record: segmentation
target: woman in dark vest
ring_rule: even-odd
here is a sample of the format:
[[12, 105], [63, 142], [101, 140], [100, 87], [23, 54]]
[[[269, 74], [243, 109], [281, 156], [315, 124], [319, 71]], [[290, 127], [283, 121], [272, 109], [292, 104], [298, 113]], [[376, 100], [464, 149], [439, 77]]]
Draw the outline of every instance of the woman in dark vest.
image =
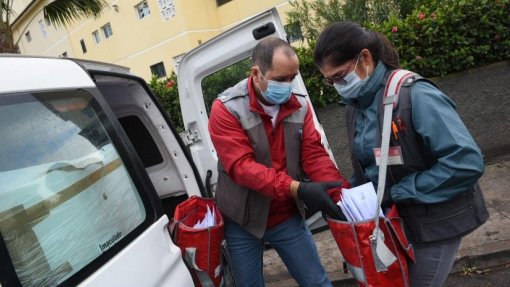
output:
[[[480, 150], [456, 111], [455, 104], [430, 81], [419, 77], [401, 90], [398, 105], [393, 112], [393, 128], [389, 147], [402, 152], [396, 154], [397, 160], [395, 165], [389, 165], [382, 208], [396, 204], [405, 226], [406, 235], [415, 249], [416, 261], [409, 266], [411, 286], [442, 286], [451, 270], [462, 237], [486, 221], [488, 214], [477, 182], [483, 173], [484, 165]], [[372, 182], [377, 190], [379, 168], [373, 150], [381, 146], [382, 100], [389, 73], [399, 67], [398, 54], [387, 38], [381, 34], [364, 28], [354, 22], [337, 22], [327, 27], [318, 38], [314, 53], [314, 60], [328, 84], [333, 85], [346, 105], [346, 121], [354, 174], [350, 181], [354, 187], [367, 182]]]

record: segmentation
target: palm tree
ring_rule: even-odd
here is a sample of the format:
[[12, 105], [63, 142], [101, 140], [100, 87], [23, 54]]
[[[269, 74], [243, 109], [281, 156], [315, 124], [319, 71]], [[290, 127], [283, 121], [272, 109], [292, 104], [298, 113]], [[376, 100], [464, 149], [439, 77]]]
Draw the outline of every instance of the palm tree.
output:
[[[51, 23], [57, 26], [66, 26], [76, 20], [91, 17], [97, 18], [100, 14], [103, 8], [107, 7], [105, 0], [54, 0], [43, 7], [44, 18]], [[19, 40], [14, 41], [10, 24], [10, 16], [12, 16], [12, 4], [14, 0], [0, 0], [0, 52], [14, 53], [18, 52], [17, 44]]]
[[103, 0], [55, 0], [44, 7], [44, 16], [49, 22], [58, 26], [65, 26], [76, 20], [84, 18], [93, 17], [97, 18], [103, 8], [107, 7], [107, 3]]
[[14, 44], [13, 40], [12, 31], [9, 25], [10, 21], [10, 17], [12, 13], [11, 10], [13, 0], [0, 0], [0, 52], [5, 52], [10, 53], [17, 52], [17, 49]]

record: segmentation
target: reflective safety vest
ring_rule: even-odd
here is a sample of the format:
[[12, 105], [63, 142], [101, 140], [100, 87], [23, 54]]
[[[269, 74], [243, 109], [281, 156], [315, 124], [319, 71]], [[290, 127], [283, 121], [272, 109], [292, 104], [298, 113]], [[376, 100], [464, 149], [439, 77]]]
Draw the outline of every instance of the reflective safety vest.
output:
[[[264, 235], [271, 203], [271, 199], [254, 190], [243, 187], [235, 183], [228, 175], [222, 164], [218, 161], [218, 181], [215, 194], [217, 206], [224, 216], [238, 224], [256, 237], [260, 238]], [[248, 78], [221, 93], [218, 98], [233, 115], [238, 119], [249, 139], [251, 145], [255, 152], [255, 161], [268, 167], [272, 166], [270, 147], [264, 126], [259, 114], [250, 111], [250, 100], [248, 92]], [[300, 161], [301, 138], [304, 121], [307, 110], [307, 102], [303, 95], [295, 95], [302, 107], [283, 120], [287, 174], [294, 179], [298, 180], [302, 177]], [[304, 218], [304, 204], [299, 200], [295, 200], [300, 213]]]

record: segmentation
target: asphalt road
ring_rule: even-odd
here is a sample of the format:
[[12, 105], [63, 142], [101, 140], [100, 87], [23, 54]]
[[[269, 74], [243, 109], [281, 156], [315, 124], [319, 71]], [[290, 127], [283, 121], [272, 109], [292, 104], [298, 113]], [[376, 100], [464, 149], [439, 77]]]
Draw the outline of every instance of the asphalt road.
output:
[[[432, 79], [444, 93], [453, 99], [457, 106], [458, 111], [484, 155], [485, 162], [489, 163], [510, 158], [510, 62], [501, 62], [484, 67], [449, 75], [443, 78], [436, 78]], [[337, 104], [331, 104], [325, 107], [316, 109], [319, 120], [323, 126], [337, 163], [343, 175], [348, 177], [352, 174], [352, 170], [347, 145], [346, 131], [344, 119], [344, 107]]]

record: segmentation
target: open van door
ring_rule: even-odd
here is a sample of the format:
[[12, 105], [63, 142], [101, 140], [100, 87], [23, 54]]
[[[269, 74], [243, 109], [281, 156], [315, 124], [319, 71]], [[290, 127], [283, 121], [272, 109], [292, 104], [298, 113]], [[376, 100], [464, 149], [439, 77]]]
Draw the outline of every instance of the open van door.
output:
[[[223, 91], [249, 76], [251, 64], [251, 53], [258, 41], [268, 36], [276, 36], [286, 40], [286, 34], [276, 9], [273, 8], [250, 19], [210, 40], [186, 54], [181, 60], [178, 71], [178, 87], [184, 125], [186, 131], [185, 138], [189, 146], [189, 150], [200, 173], [202, 178], [206, 178], [205, 185], [209, 187], [211, 194], [216, 186], [217, 176], [217, 156], [208, 132], [208, 120], [213, 100]], [[310, 101], [302, 78], [299, 74], [294, 81], [294, 92], [303, 95]], [[322, 141], [331, 158], [335, 162], [323, 130], [312, 108], [316, 127], [322, 137]], [[319, 212], [308, 219], [308, 224], [312, 229], [326, 225]]]

